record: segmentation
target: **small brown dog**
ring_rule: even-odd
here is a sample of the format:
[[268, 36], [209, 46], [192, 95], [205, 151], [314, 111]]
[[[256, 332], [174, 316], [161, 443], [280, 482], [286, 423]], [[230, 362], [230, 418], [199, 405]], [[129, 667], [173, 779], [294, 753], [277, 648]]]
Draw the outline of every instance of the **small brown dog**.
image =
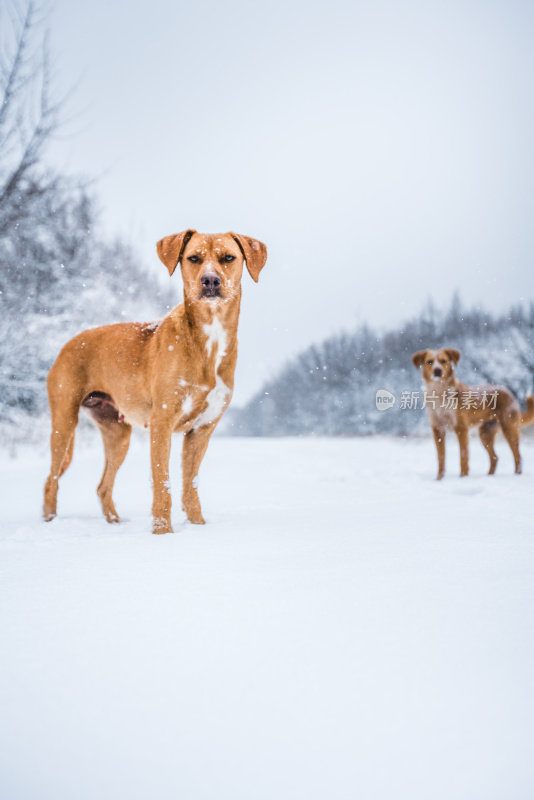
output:
[[153, 487], [153, 533], [171, 532], [171, 500], [168, 485], [168, 469], [172, 432], [183, 432], [183, 509], [191, 523], [204, 523], [196, 486], [196, 478], [212, 433], [231, 400], [237, 355], [237, 332], [240, 307], [243, 263], [256, 283], [267, 258], [266, 245], [249, 237], [232, 233], [206, 235], [188, 230], [165, 238], [157, 243], [158, 256], [172, 275], [180, 262], [184, 286], [184, 301], [157, 324], [125, 323], [104, 326], [85, 331], [68, 342], [61, 351], [48, 376], [48, 397], [52, 416], [51, 469], [45, 486], [44, 519], [51, 520], [55, 515], [59, 479], [71, 462], [80, 406], [88, 411], [101, 432], [105, 453], [105, 468], [97, 490], [107, 522], [117, 522], [119, 518], [112, 499], [112, 492], [116, 474], [128, 451], [132, 424], [150, 429]]
[[500, 427], [513, 453], [516, 473], [521, 474], [521, 459], [519, 449], [520, 427], [534, 422], [534, 396], [527, 396], [527, 411], [522, 415], [518, 402], [508, 389], [502, 386], [490, 385], [469, 387], [456, 379], [454, 368], [460, 358], [460, 353], [457, 349], [421, 350], [411, 357], [416, 368], [423, 367], [422, 374], [426, 395], [426, 406], [437, 450], [438, 462], [438, 480], [443, 477], [445, 470], [445, 438], [447, 429], [453, 429], [458, 437], [460, 448], [461, 476], [467, 476], [469, 471], [468, 456], [468, 431], [470, 426], [479, 425], [480, 438], [489, 455], [490, 461], [489, 474], [494, 474], [498, 459], [494, 449], [495, 435]]

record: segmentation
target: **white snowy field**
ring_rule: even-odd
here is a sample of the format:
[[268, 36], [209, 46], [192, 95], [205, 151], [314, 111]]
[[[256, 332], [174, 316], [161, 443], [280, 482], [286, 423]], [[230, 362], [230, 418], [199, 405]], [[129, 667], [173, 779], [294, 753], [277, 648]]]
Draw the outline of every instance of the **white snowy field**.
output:
[[116, 482], [116, 505], [126, 521], [111, 527], [101, 516], [95, 492], [102, 464], [101, 450], [82, 447], [61, 483], [58, 518], [48, 525], [38, 519], [47, 459], [28, 452], [0, 462], [3, 501], [1, 530], [0, 795], [7, 800], [117, 800], [500, 800], [530, 800], [534, 795], [532, 752], [534, 727], [534, 441], [523, 438], [524, 475], [515, 477], [506, 443], [496, 442], [501, 459], [496, 477], [486, 477], [487, 457], [478, 440], [471, 440], [471, 477], [459, 479], [457, 446], [449, 445], [447, 478], [435, 483], [435, 447], [429, 439], [213, 439], [200, 474], [200, 492], [207, 526], [184, 525], [179, 503], [179, 441], [173, 454], [174, 535], [156, 537], [149, 534], [150, 486], [147, 441], [136, 440]]

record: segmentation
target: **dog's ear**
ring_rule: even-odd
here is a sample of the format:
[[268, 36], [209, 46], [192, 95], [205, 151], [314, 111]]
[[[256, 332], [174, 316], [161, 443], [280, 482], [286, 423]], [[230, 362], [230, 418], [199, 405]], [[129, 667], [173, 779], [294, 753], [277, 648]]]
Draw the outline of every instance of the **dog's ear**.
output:
[[412, 355], [412, 361], [415, 367], [417, 368], [421, 367], [425, 360], [428, 350], [423, 350], [417, 352]]
[[171, 277], [174, 272], [178, 263], [179, 263], [184, 249], [189, 240], [197, 232], [191, 228], [183, 232], [167, 236], [157, 242], [157, 252], [160, 259], [167, 268]]
[[260, 241], [247, 236], [231, 233], [230, 235], [235, 239], [243, 254], [249, 273], [254, 281], [258, 283], [259, 274], [266, 262], [267, 258], [267, 247]]
[[445, 349], [445, 351], [447, 355], [455, 365], [459, 362], [461, 355], [460, 351], [456, 349]]

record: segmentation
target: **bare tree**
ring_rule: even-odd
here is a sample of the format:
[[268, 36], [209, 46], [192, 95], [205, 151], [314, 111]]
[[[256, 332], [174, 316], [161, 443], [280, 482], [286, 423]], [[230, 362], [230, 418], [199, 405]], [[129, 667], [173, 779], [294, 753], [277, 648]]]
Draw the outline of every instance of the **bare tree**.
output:
[[14, 0], [0, 6], [0, 29], [3, 33], [0, 54], [0, 235], [5, 234], [24, 217], [32, 216], [34, 204], [56, 188], [57, 177], [43, 167], [42, 156], [47, 144], [58, 125], [62, 102], [52, 100], [50, 60], [47, 33], [44, 27], [42, 8], [31, 0], [22, 5]]
[[46, 164], [46, 148], [59, 126], [65, 100], [57, 100], [52, 82], [44, 9], [33, 0], [0, 0], [0, 421], [3, 439], [24, 439], [33, 426], [32, 417], [38, 416], [46, 407], [45, 377], [58, 351], [69, 336], [91, 325], [131, 318], [149, 319], [162, 314], [169, 298], [151, 278], [128, 244], [121, 241], [106, 241], [99, 237], [95, 204], [88, 192], [87, 180], [64, 176]]

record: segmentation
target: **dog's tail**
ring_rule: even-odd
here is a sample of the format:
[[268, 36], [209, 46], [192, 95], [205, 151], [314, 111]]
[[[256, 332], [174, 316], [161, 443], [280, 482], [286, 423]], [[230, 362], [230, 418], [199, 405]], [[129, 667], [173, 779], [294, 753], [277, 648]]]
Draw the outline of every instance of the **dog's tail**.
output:
[[532, 394], [528, 394], [526, 400], [526, 411], [521, 414], [521, 425], [524, 426], [528, 425], [534, 422], [534, 397]]

